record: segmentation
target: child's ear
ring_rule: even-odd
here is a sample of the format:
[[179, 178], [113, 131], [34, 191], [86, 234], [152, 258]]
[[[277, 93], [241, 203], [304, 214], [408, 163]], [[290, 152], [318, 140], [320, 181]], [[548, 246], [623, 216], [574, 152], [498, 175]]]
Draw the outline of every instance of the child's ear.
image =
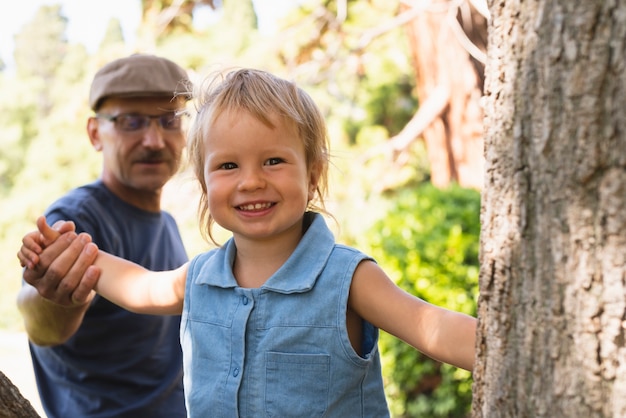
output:
[[310, 171], [309, 179], [308, 201], [311, 201], [315, 196], [316, 191], [317, 191], [320, 178], [322, 170], [322, 163], [313, 164], [313, 165]]

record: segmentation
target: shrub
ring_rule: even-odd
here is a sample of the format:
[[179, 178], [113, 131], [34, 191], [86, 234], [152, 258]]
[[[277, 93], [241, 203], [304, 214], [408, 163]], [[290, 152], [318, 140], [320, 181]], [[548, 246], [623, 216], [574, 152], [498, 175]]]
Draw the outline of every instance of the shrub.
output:
[[[369, 252], [400, 287], [412, 294], [434, 304], [475, 316], [478, 290], [478, 265], [480, 196], [477, 191], [454, 186], [442, 190], [426, 183], [416, 188], [402, 190], [389, 197], [390, 209], [384, 219], [379, 220], [367, 233]], [[471, 373], [430, 359], [391, 335], [382, 332], [380, 342], [387, 395], [392, 414], [397, 417], [463, 417], [468, 415], [471, 407]]]

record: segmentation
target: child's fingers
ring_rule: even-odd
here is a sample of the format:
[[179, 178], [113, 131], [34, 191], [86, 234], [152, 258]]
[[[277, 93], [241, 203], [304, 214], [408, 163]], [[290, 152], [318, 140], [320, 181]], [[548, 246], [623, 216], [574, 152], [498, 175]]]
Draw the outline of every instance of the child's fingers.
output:
[[35, 264], [31, 266], [23, 272], [23, 277], [26, 282], [39, 289], [41, 287], [54, 289], [61, 277], [65, 275], [82, 250], [85, 244], [90, 241], [90, 237], [84, 233], [84, 243], [81, 243], [74, 232], [66, 232], [58, 239], [45, 248], [41, 254], [39, 254]]
[[41, 238], [40, 240], [41, 234], [37, 231], [33, 231], [26, 234], [22, 239], [22, 247], [34, 253], [39, 254], [44, 250], [41, 245]]
[[36, 223], [39, 231], [42, 235], [44, 242], [42, 243], [46, 246], [50, 245], [54, 241], [62, 234], [55, 230], [47, 224], [46, 220], [44, 216], [40, 216], [37, 220]]
[[[77, 236], [74, 232], [66, 232], [42, 252], [39, 263], [32, 269], [24, 270], [23, 277], [26, 282], [37, 288], [40, 295], [58, 304], [66, 306], [76, 305], [71, 298], [73, 294], [79, 285], [87, 267], [97, 258], [97, 247], [91, 243], [91, 238], [87, 233], [82, 233]], [[85, 293], [79, 292], [79, 297]]]
[[39, 244], [40, 238], [39, 240], [40, 235], [39, 231], [34, 231], [25, 235], [22, 239], [22, 246], [17, 254], [17, 256], [20, 261], [20, 265], [23, 267], [28, 266], [28, 268], [31, 268], [39, 262], [39, 255], [42, 251], [42, 247]]
[[61, 220], [56, 222], [52, 225], [52, 229], [53, 229], [62, 234], [66, 232], [75, 231], [75, 225], [73, 221], [67, 221]]
[[39, 256], [34, 252], [29, 250], [28, 248], [22, 247], [17, 254], [17, 256], [20, 262], [21, 267], [26, 267], [32, 270], [39, 261]]

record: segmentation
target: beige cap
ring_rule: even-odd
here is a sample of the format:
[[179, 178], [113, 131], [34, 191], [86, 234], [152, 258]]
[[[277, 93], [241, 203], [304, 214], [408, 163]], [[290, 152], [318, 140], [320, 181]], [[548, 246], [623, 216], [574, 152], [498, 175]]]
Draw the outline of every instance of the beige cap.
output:
[[188, 100], [189, 79], [184, 69], [172, 61], [165, 58], [144, 54], [136, 54], [110, 62], [102, 67], [95, 75], [90, 89], [89, 102], [91, 109], [96, 111], [104, 99], [111, 96], [128, 97], [168, 96], [173, 98], [177, 94], [184, 94]]

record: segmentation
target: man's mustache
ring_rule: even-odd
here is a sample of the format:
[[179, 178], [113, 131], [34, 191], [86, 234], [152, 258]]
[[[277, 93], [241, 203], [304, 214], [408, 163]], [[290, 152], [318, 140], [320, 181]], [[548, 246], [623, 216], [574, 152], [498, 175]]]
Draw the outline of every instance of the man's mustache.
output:
[[144, 151], [135, 158], [136, 162], [147, 163], [152, 163], [164, 161], [171, 159], [169, 153], [162, 151]]

